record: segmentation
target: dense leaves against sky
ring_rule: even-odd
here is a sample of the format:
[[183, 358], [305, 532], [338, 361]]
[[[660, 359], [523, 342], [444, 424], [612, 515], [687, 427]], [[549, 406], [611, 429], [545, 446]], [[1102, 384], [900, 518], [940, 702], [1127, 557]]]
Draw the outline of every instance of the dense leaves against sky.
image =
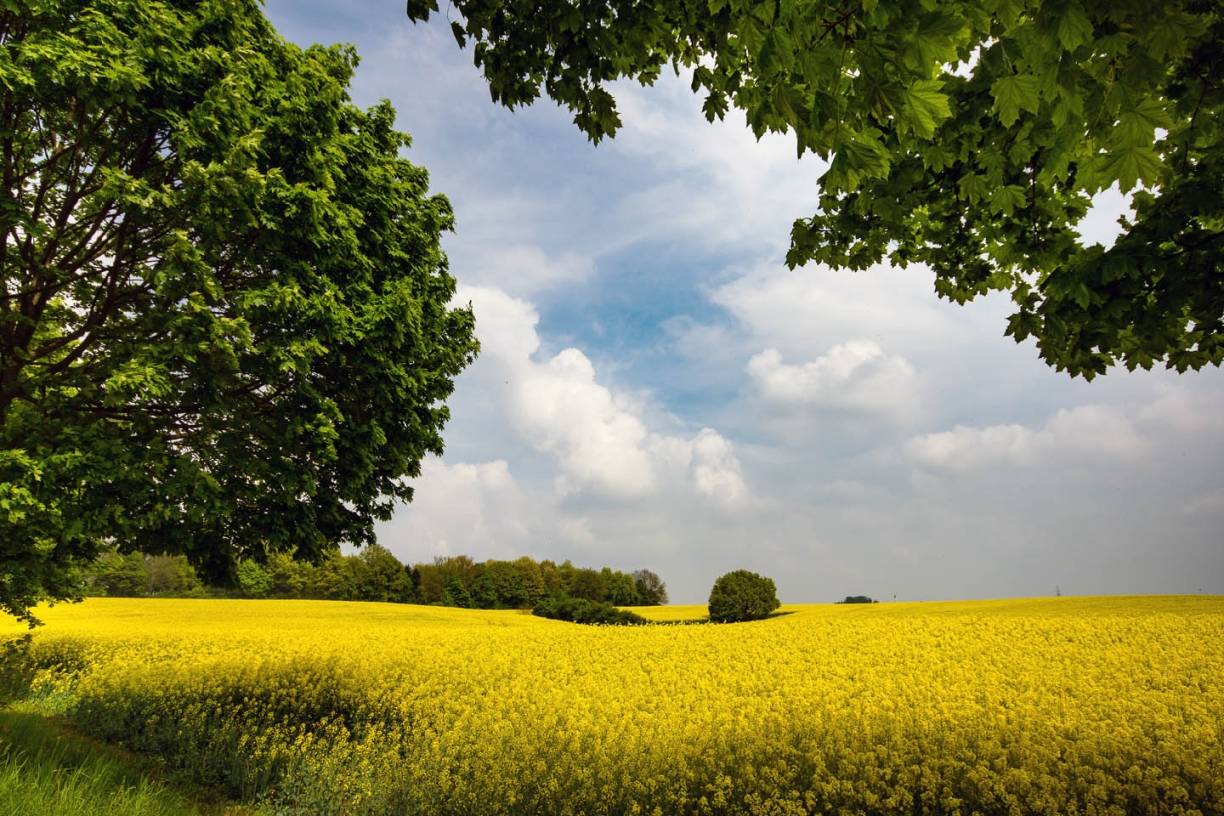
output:
[[[1224, 91], [1218, 66], [1224, 63], [1224, 14], [1213, 0], [1152, 3], [1145, 0], [861, 0], [798, 2], [794, 0], [580, 0], [453, 0], [461, 16], [451, 24], [460, 45], [471, 43], [494, 99], [508, 106], [531, 103], [542, 91], [574, 112], [576, 124], [595, 141], [614, 134], [621, 123], [608, 84], [623, 76], [651, 84], [664, 66], [687, 67], [711, 121], [738, 107], [758, 137], [768, 131], [793, 132], [799, 148], [833, 161], [815, 198], [816, 214], [795, 221], [787, 260], [793, 267], [812, 261], [859, 270], [886, 259], [896, 264], [925, 263], [935, 271], [937, 294], [962, 303], [992, 290], [1009, 291], [1015, 306], [1006, 331], [1018, 341], [1035, 336], [1042, 357], [1053, 367], [1090, 378], [1116, 363], [1147, 368], [1159, 362], [1182, 371], [1224, 361], [1224, 273], [1220, 267], [1224, 232]], [[1134, 216], [1113, 248], [1081, 247], [1074, 229], [1095, 194], [1114, 185], [1134, 194]], [[438, 9], [434, 0], [408, 0], [408, 16], [422, 20]]]
[[766, 618], [780, 606], [774, 580], [746, 570], [735, 570], [719, 577], [712, 587], [708, 603], [709, 619], [714, 622], [724, 623], [750, 621]]
[[418, 475], [421, 456], [440, 452], [452, 380], [476, 353], [470, 311], [447, 308], [455, 289], [438, 238], [453, 222], [448, 201], [427, 191], [427, 173], [397, 156], [407, 137], [393, 129], [394, 112], [385, 104], [364, 112], [351, 104], [346, 91], [357, 58], [350, 48], [293, 47], [277, 36], [253, 0], [10, 0], [0, 5], [0, 233], [0, 608], [23, 616], [39, 596], [66, 597], [77, 591], [73, 566], [93, 557], [102, 542], [149, 552], [184, 552], [211, 578], [231, 571], [238, 558], [287, 549], [310, 558], [344, 542], [372, 542], [374, 523], [412, 493], [404, 478]]

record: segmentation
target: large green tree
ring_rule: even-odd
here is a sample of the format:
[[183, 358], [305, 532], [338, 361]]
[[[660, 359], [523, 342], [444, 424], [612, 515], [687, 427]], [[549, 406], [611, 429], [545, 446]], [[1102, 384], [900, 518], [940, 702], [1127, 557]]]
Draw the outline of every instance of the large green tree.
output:
[[36, 599], [77, 593], [76, 568], [108, 543], [125, 550], [185, 553], [211, 580], [234, 569], [238, 558], [288, 550], [300, 557], [317, 557], [343, 542], [368, 543], [397, 500], [409, 500], [422, 456], [440, 451], [453, 379], [476, 352], [471, 311], [448, 307], [455, 290], [438, 239], [453, 223], [448, 202], [427, 190], [427, 173], [398, 156], [406, 142], [387, 103], [361, 111], [347, 97], [356, 55], [346, 47], [297, 48], [278, 37], [253, 0], [7, 0], [0, 4], [0, 504], [0, 608], [25, 617]]
[[[795, 221], [787, 260], [792, 267], [812, 261], [856, 269], [887, 259], [896, 264], [925, 263], [935, 272], [937, 294], [962, 303], [991, 290], [1009, 291], [1015, 306], [1006, 331], [1019, 341], [1032, 336], [1048, 364], [1090, 378], [1116, 363], [1147, 368], [1158, 362], [1181, 371], [1224, 361], [1224, 270], [1220, 267], [1224, 232], [1224, 13], [1218, 0], [668, 0], [452, 0], [461, 16], [451, 24], [460, 45], [471, 42], [494, 99], [510, 107], [532, 102], [542, 91], [574, 112], [575, 123], [594, 140], [614, 134], [621, 122], [607, 84], [623, 76], [651, 84], [665, 65], [689, 67], [708, 119], [722, 118], [733, 105], [743, 111], [754, 133], [790, 131], [799, 148], [832, 160], [811, 216]], [[1116, 184], [1133, 195], [1134, 213], [1113, 248], [1081, 247], [1074, 229], [1095, 194]], [[407, 0], [408, 15], [423, 20], [437, 8], [434, 0]]]

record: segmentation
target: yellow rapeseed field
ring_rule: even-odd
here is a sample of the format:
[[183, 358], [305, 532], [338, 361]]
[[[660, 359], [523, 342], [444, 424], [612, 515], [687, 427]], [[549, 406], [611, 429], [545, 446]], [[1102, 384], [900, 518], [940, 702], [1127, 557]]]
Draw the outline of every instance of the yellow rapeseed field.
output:
[[[7, 663], [39, 704], [61, 712], [89, 732], [161, 757], [194, 777], [284, 813], [523, 814], [1018, 814], [1222, 814], [1224, 806], [1224, 598], [1066, 598], [1010, 601], [783, 607], [781, 616], [749, 624], [591, 627], [535, 618], [525, 613], [341, 602], [99, 599], [42, 610], [46, 625], [23, 647], [10, 647]], [[704, 607], [640, 610], [666, 620], [701, 619]]]

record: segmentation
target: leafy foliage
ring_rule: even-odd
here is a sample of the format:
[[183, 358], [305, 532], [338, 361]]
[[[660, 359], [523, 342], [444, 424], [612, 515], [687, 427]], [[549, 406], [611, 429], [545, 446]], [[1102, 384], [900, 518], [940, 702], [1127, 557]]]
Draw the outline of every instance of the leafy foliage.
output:
[[648, 570], [641, 570], [631, 575], [608, 567], [597, 569], [576, 567], [567, 560], [559, 565], [550, 560], [537, 561], [527, 556], [511, 561], [492, 560], [477, 562], [465, 555], [438, 558], [431, 564], [415, 564], [412, 569], [416, 586], [415, 600], [420, 603], [492, 609], [503, 608], [531, 608], [547, 596], [561, 596], [620, 606], [646, 606], [667, 603], [666, 587], [661, 578]]
[[712, 622], [722, 623], [758, 620], [766, 617], [780, 606], [773, 580], [746, 570], [737, 570], [725, 574], [717, 579], [712, 588], [708, 602], [709, 617]]
[[536, 604], [532, 611], [534, 616], [585, 624], [614, 625], [643, 625], [649, 622], [632, 611], [618, 609], [610, 603], [594, 601], [583, 598], [573, 598], [561, 596], [547, 598]]
[[637, 594], [636, 605], [649, 606], [664, 605], [668, 604], [668, 596], [665, 584], [657, 574], [650, 570], [643, 569], [633, 572], [634, 583]]
[[489, 609], [531, 609], [546, 598], [572, 598], [598, 605], [652, 606], [667, 602], [666, 587], [661, 578], [650, 570], [639, 570], [631, 575], [605, 567], [599, 570], [521, 557], [512, 561], [490, 560], [478, 563], [466, 555], [436, 558], [433, 562], [407, 566], [386, 548], [373, 543], [348, 556], [331, 550], [317, 563], [295, 559], [288, 553], [276, 553], [263, 562], [246, 557], [237, 562], [233, 583], [204, 585], [185, 557], [107, 550], [80, 571], [83, 593], [90, 596], [131, 597], [165, 596], [267, 598], [391, 602]]
[[144, 555], [136, 552], [123, 554], [113, 551], [102, 554], [86, 573], [86, 591], [114, 597], [135, 597], [149, 594], [151, 582]]
[[[937, 294], [961, 304], [993, 290], [1010, 292], [1014, 307], [1006, 332], [1018, 341], [1033, 337], [1045, 362], [1089, 379], [1116, 363], [1147, 369], [1159, 362], [1183, 372], [1224, 361], [1224, 90], [1218, 66], [1224, 62], [1224, 14], [1213, 0], [959, 0], [936, 3], [931, 0], [687, 0], [645, 4], [605, 0], [454, 0], [461, 18], [451, 24], [460, 46], [470, 42], [495, 100], [510, 107], [534, 101], [542, 91], [574, 112], [574, 121], [594, 142], [616, 133], [621, 121], [607, 84], [623, 76], [652, 84], [663, 66], [687, 67], [710, 121], [737, 107], [755, 134], [790, 131], [800, 154], [811, 151], [832, 162], [822, 181], [815, 215], [795, 221], [787, 261], [792, 267], [813, 262], [860, 270], [886, 259], [896, 264], [925, 263], [935, 272]], [[1092, 195], [1115, 185], [1133, 195], [1134, 214], [1111, 249], [1081, 246], [1074, 227], [1087, 211]], [[408, 16], [423, 20], [438, 8], [433, 0], [407, 0]]]
[[448, 308], [454, 289], [438, 239], [454, 220], [446, 199], [428, 193], [426, 173], [398, 156], [406, 141], [386, 103], [362, 112], [346, 93], [357, 57], [346, 47], [298, 49], [276, 35], [253, 0], [196, 3], [185, 0], [13, 0], [0, 7], [0, 234], [0, 608], [28, 618], [28, 606], [41, 597], [69, 598], [78, 592], [72, 566], [89, 562], [103, 541], [149, 552], [182, 552], [211, 579], [231, 574], [239, 558], [285, 550], [315, 560], [342, 542], [371, 543], [375, 523], [413, 493], [404, 478], [418, 476], [421, 456], [440, 452], [452, 380], [476, 353], [470, 310]]

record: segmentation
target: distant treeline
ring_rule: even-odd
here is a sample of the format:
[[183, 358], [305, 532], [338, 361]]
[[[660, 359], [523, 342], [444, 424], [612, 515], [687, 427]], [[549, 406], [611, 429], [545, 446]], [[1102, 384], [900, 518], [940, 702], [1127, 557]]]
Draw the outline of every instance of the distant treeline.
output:
[[207, 586], [183, 556], [107, 553], [95, 561], [84, 575], [87, 595], [133, 597], [227, 597], [385, 601], [486, 609], [531, 608], [544, 598], [577, 598], [619, 606], [667, 604], [666, 586], [650, 569], [627, 573], [605, 567], [601, 569], [576, 567], [568, 560], [561, 563], [524, 557], [511, 561], [476, 561], [465, 555], [437, 558], [434, 562], [406, 566], [384, 547], [370, 546], [349, 557], [335, 551], [318, 564], [298, 561], [285, 554], [271, 555], [266, 562], [243, 560], [238, 563], [233, 586]]

